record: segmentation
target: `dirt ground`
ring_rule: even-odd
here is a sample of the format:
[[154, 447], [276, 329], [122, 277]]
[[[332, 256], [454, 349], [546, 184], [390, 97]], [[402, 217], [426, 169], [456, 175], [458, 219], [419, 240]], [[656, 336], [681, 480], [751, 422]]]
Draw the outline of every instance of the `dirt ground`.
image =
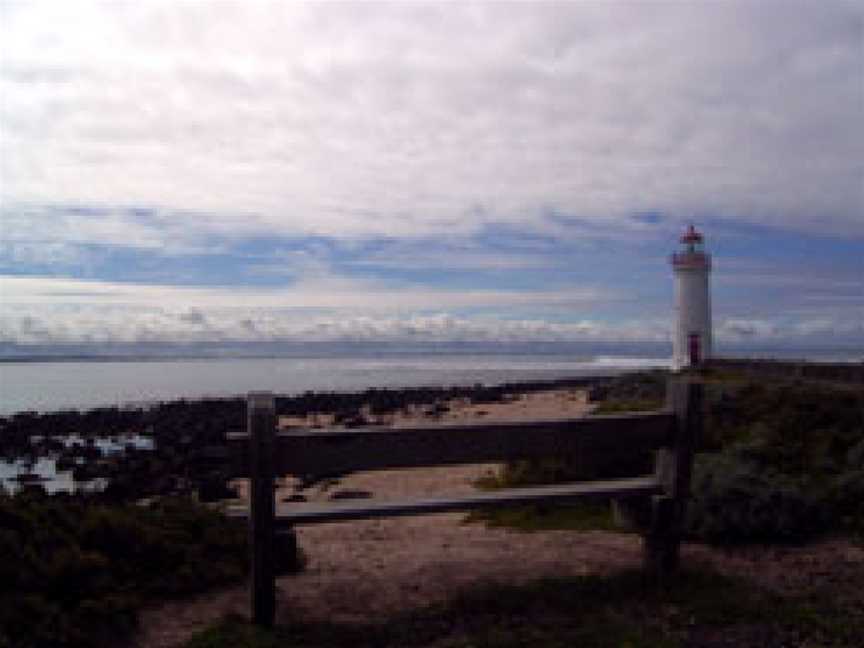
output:
[[[309, 560], [306, 570], [277, 580], [277, 623], [290, 617], [336, 622], [367, 621], [440, 602], [478, 584], [501, 583], [517, 584], [545, 577], [560, 577], [609, 572], [641, 564], [641, 538], [635, 535], [604, 532], [549, 531], [528, 533], [464, 523], [465, 514], [441, 514], [422, 517], [353, 521], [298, 528], [298, 539]], [[844, 564], [864, 565], [864, 551], [841, 539], [801, 548], [751, 548], [725, 553], [698, 545], [684, 545], [681, 559], [686, 563], [709, 565], [724, 573], [754, 577], [771, 589], [791, 590], [829, 570], [842, 569]], [[249, 596], [246, 587], [236, 587], [190, 600], [168, 603], [144, 611], [135, 648], [165, 648], [181, 645], [194, 633], [219, 620], [226, 613], [248, 614]], [[468, 466], [355, 474], [328, 489], [306, 494], [312, 499], [327, 499], [333, 490], [352, 489], [368, 491], [377, 497], [465, 493], [474, 489], [473, 482], [485, 472], [496, 469], [494, 465]], [[440, 420], [449, 421], [480, 418], [484, 420], [576, 416], [584, 415], [591, 408], [581, 390], [563, 390], [526, 395], [507, 403], [476, 405], [455, 402]], [[422, 411], [400, 415], [396, 422], [407, 423], [422, 419]], [[293, 493], [293, 483], [285, 482], [278, 493], [281, 498]], [[295, 419], [282, 424], [300, 424]]]

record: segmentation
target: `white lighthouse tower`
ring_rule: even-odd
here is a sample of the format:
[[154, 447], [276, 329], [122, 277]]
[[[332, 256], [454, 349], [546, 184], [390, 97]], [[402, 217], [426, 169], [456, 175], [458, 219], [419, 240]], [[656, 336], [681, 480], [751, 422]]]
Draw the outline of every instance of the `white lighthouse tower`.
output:
[[711, 256], [704, 251], [702, 235], [691, 224], [680, 240], [681, 248], [670, 257], [675, 277], [675, 304], [676, 318], [673, 342], [673, 368], [677, 370], [699, 363], [712, 355], [712, 336], [709, 276], [711, 269]]

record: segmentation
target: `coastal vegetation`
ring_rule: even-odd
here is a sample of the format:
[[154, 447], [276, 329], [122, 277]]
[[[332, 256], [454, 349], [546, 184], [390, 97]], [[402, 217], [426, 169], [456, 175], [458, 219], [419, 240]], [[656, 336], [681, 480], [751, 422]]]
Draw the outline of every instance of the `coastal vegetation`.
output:
[[[706, 384], [705, 427], [695, 465], [691, 501], [688, 510], [687, 534], [690, 539], [717, 545], [801, 542], [836, 533], [849, 533], [864, 538], [864, 400], [859, 385], [836, 382], [757, 377], [730, 369], [702, 372]], [[637, 467], [617, 464], [584, 466], [572, 460], [556, 459], [508, 463], [494, 476], [485, 478], [478, 486], [492, 488], [622, 476]], [[533, 507], [476, 514], [471, 519], [526, 530], [556, 528], [608, 528], [614, 523], [607, 507], [581, 505], [563, 510]], [[598, 404], [595, 414], [658, 409], [662, 407], [666, 376], [660, 371], [624, 375], [592, 389], [592, 396]], [[643, 457], [642, 472], [652, 470], [650, 457]]]
[[246, 574], [246, 529], [231, 523], [220, 514], [186, 499], [161, 499], [149, 505], [97, 503], [74, 497], [48, 497], [37, 491], [27, 491], [15, 497], [0, 496], [0, 625], [0, 644], [3, 648], [82, 647], [115, 646], [135, 629], [138, 608], [149, 602], [192, 595], [214, 587], [240, 581]]
[[709, 374], [706, 432], [701, 456], [697, 460], [693, 485], [693, 502], [690, 508], [689, 531], [694, 538], [713, 543], [729, 544], [753, 542], [802, 542], [821, 535], [836, 533], [860, 534], [864, 529], [864, 417], [864, 399], [859, 386], [794, 380], [763, 380], [725, 375], [713, 379]]

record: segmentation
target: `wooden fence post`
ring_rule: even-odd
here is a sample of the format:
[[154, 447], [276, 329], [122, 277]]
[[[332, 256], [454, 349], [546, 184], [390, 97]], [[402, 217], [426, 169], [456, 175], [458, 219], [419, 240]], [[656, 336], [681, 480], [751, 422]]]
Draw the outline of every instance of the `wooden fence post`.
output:
[[275, 503], [274, 498], [274, 449], [275, 415], [274, 398], [270, 392], [249, 393], [248, 400], [248, 427], [250, 442], [250, 495], [249, 535], [252, 579], [251, 588], [251, 607], [253, 623], [270, 628], [274, 624], [275, 608], [274, 536]]
[[675, 414], [675, 424], [673, 446], [657, 450], [655, 472], [664, 489], [664, 494], [653, 497], [651, 525], [645, 537], [645, 566], [649, 574], [659, 578], [676, 570], [679, 563], [680, 542], [686, 517], [686, 506], [689, 499], [695, 449], [702, 430], [702, 419], [703, 385], [689, 376], [670, 381], [667, 391], [667, 403]]

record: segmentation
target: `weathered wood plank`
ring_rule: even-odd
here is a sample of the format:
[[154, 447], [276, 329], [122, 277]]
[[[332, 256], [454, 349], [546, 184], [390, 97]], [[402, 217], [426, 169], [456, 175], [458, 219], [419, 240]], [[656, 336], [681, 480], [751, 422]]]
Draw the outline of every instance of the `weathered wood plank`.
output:
[[703, 385], [693, 377], [683, 376], [671, 381], [667, 389], [668, 403], [675, 415], [674, 437], [670, 446], [658, 450], [655, 467], [655, 477], [663, 487], [663, 496], [654, 498], [652, 524], [645, 537], [645, 566], [648, 572], [659, 579], [676, 570], [679, 562], [680, 544], [683, 533], [687, 502], [690, 496], [690, 486], [695, 448], [702, 429]]
[[[587, 499], [608, 499], [636, 495], [652, 495], [662, 492], [660, 484], [652, 474], [644, 477], [509, 489], [475, 493], [457, 497], [426, 498], [391, 500], [372, 500], [314, 503], [295, 503], [278, 506], [276, 512], [276, 526], [287, 526], [394, 516], [407, 516], [477, 509], [504, 507], [522, 504], [539, 503], [558, 504]], [[226, 514], [235, 518], [244, 518], [249, 514], [244, 507], [230, 507]]]
[[692, 478], [693, 461], [698, 439], [702, 436], [703, 416], [704, 385], [695, 378], [689, 378], [679, 383], [674, 391], [675, 399], [673, 410], [675, 414], [675, 437], [674, 441], [675, 455], [675, 480], [671, 494], [678, 500], [680, 508], [679, 517], [683, 518], [683, 510], [690, 496], [690, 486]]
[[[599, 416], [564, 420], [547, 420], [491, 423], [451, 424], [404, 428], [381, 428], [284, 431], [277, 433], [275, 444], [275, 467], [277, 474], [337, 474], [367, 470], [506, 461], [520, 459], [584, 455], [589, 462], [592, 454], [614, 451], [626, 453], [655, 448], [669, 444], [673, 433], [674, 417], [670, 411], [626, 415]], [[228, 441], [243, 442], [246, 435], [231, 434]]]
[[269, 627], [273, 625], [275, 613], [275, 572], [273, 544], [274, 534], [274, 512], [275, 506], [273, 482], [274, 477], [273, 446], [275, 427], [275, 412], [273, 395], [267, 393], [254, 393], [249, 395], [248, 406], [249, 449], [251, 461], [250, 508], [249, 523], [252, 580], [251, 595], [252, 620], [258, 625]]
[[676, 541], [675, 532], [675, 513], [676, 504], [674, 499], [667, 495], [655, 495], [651, 498], [652, 510], [651, 523], [643, 538], [643, 564], [648, 575], [656, 580], [661, 580], [666, 575], [676, 570], [678, 565], [680, 543]]

